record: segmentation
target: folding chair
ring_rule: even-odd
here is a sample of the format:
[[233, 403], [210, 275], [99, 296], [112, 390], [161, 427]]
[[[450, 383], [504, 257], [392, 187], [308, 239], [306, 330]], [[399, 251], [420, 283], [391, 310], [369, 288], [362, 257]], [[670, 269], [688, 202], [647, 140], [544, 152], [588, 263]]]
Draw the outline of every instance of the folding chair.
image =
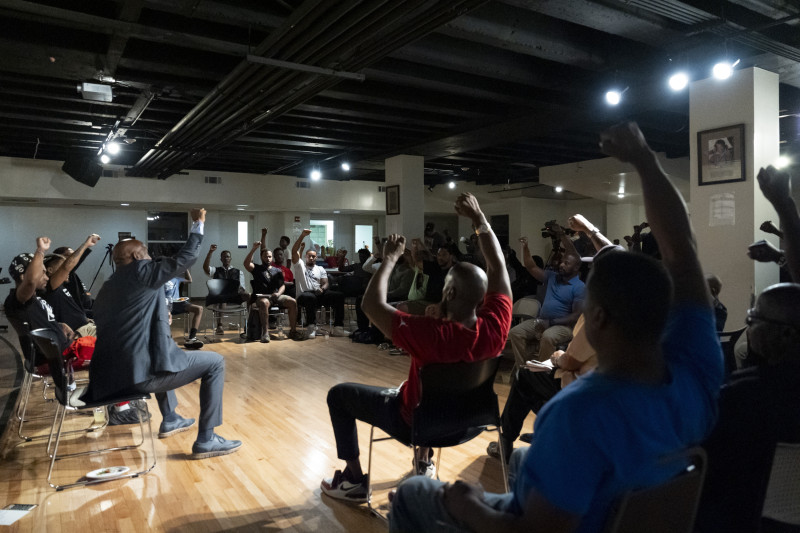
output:
[[74, 385], [69, 378], [64, 360], [60, 352], [55, 336], [52, 331], [45, 329], [36, 329], [29, 334], [38, 348], [47, 358], [54, 387], [57, 404], [48, 444], [48, 452], [52, 443], [52, 450], [47, 479], [49, 485], [59, 491], [73, 487], [99, 483], [116, 479], [131, 478], [146, 474], [156, 466], [155, 440], [153, 434], [147, 403], [143, 402], [151, 444], [152, 464], [145, 469], [111, 478], [87, 479], [64, 485], [57, 485], [52, 482], [52, 475], [56, 461], [63, 458], [139, 448], [144, 442], [144, 421], [141, 409], [137, 408], [141, 433], [140, 442], [125, 446], [84, 451], [58, 456], [58, 449], [62, 435], [63, 424], [67, 411], [78, 411], [104, 407], [118, 403], [150, 399], [150, 394], [139, 393], [110, 398], [97, 402], [84, 403], [80, 398], [87, 387], [71, 387]]
[[[779, 442], [776, 447], [762, 514], [766, 522], [777, 522], [782, 526], [800, 526], [800, 444]], [[770, 523], [771, 528], [779, 530], [778, 526], [774, 526]], [[784, 527], [780, 530], [789, 530], [789, 527]], [[800, 528], [794, 527], [794, 531], [800, 530]], [[746, 464], [741, 466], [746, 469]]]
[[705, 451], [699, 447], [694, 447], [675, 457], [676, 460], [689, 460], [689, 464], [685, 470], [676, 476], [657, 486], [627, 492], [620, 500], [612, 511], [606, 524], [605, 533], [691, 533], [694, 528], [694, 523], [705, 476], [706, 460]]
[[238, 330], [240, 337], [246, 334], [246, 322], [248, 306], [243, 304], [238, 300], [239, 296], [239, 280], [212, 279], [207, 281], [208, 294], [206, 300], [206, 309], [211, 310], [212, 320], [212, 343], [217, 341], [216, 327], [217, 319], [221, 319], [229, 316], [238, 316]]
[[[421, 447], [438, 448], [437, 467], [441, 464], [441, 448], [456, 446], [467, 442], [487, 430], [502, 432], [497, 396], [494, 390], [494, 382], [500, 361], [499, 357], [475, 362], [464, 362], [428, 365], [422, 368], [420, 375], [422, 395], [418, 406], [414, 409], [410, 440], [406, 441], [390, 436], [378, 438], [374, 436], [375, 427], [371, 427], [368, 470], [369, 474], [368, 507], [373, 513], [385, 519], [372, 504], [372, 454], [373, 442], [393, 439], [413, 448]], [[508, 488], [505, 457], [500, 461], [506, 492]]]

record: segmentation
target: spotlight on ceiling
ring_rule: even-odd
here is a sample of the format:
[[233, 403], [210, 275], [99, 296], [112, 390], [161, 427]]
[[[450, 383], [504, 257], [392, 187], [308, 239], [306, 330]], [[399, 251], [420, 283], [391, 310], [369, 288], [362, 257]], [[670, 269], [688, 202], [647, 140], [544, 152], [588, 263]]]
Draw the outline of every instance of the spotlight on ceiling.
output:
[[450, 181], [448, 184], [448, 186], [450, 189], [454, 189], [456, 186], [455, 182], [454, 181]]
[[623, 193], [618, 193], [617, 196], [619, 198], [624, 198], [625, 196], [625, 194]]
[[670, 88], [674, 91], [680, 91], [686, 88], [688, 84], [689, 80], [688, 75], [684, 72], [678, 72], [669, 77], [669, 84]]
[[606, 102], [610, 105], [614, 106], [618, 105], [621, 101], [622, 97], [629, 88], [629, 87], [624, 88], [626, 89], [621, 90], [613, 89], [606, 92], [605, 96]]
[[729, 78], [732, 74], [733, 70], [740, 61], [738, 58], [735, 62], [731, 63], [728, 61], [721, 61], [714, 65], [712, 72], [714, 77], [720, 80], [724, 80]]
[[791, 165], [792, 162], [790, 158], [786, 156], [780, 156], [775, 163], [774, 166], [779, 169], [784, 168]]
[[115, 141], [110, 141], [106, 146], [106, 151], [111, 155], [115, 155], [119, 153], [120, 151], [120, 147], [119, 143]]
[[100, 156], [100, 160], [102, 164], [108, 164], [111, 160], [110, 156], [108, 154], [104, 153]]
[[311, 172], [310, 176], [312, 180], [317, 181], [321, 179], [322, 175], [318, 168], [314, 168]]
[[561, 186], [556, 186], [554, 189], [556, 193], [561, 193], [563, 191], [563, 187]]
[[351, 167], [349, 163], [347, 162], [342, 162], [341, 165], [342, 170], [346, 171], [350, 171]]

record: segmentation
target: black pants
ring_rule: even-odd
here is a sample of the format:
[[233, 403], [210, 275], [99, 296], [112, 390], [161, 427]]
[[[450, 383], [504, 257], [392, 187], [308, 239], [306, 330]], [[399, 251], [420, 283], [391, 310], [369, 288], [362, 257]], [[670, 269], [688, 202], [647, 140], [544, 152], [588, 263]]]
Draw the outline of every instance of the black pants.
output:
[[397, 390], [354, 383], [343, 383], [330, 388], [327, 398], [328, 405], [336, 442], [338, 459], [353, 460], [360, 456], [357, 434], [356, 419], [378, 427], [392, 436], [408, 442], [410, 438], [410, 428], [403, 419], [400, 413], [400, 403]]
[[316, 324], [316, 309], [321, 305], [330, 307], [334, 313], [334, 326], [343, 326], [344, 312], [344, 294], [340, 292], [331, 290], [326, 290], [321, 294], [316, 294], [312, 292], [303, 292], [296, 298], [298, 307], [302, 307], [305, 311], [307, 324]]
[[511, 445], [519, 436], [525, 419], [530, 411], [538, 413], [545, 403], [561, 390], [561, 380], [554, 377], [555, 370], [548, 372], [531, 372], [521, 368], [512, 382], [510, 392], [501, 417], [502, 431], [507, 450], [511, 450]]

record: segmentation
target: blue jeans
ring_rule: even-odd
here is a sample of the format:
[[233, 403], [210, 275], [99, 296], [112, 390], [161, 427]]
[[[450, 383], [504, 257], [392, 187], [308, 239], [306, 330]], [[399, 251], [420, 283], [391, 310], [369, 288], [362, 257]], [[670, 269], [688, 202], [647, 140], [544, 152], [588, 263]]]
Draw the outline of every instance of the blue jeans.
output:
[[[446, 533], [467, 531], [458, 525], [443, 506], [440, 490], [445, 483], [422, 476], [414, 476], [405, 481], [398, 486], [389, 517], [390, 533], [431, 532], [439, 532]], [[485, 503], [496, 510], [501, 511], [511, 512], [514, 492], [503, 494], [485, 493], [483, 498]], [[512, 455], [509, 467], [509, 484], [512, 488], [519, 467], [529, 447], [516, 449]]]

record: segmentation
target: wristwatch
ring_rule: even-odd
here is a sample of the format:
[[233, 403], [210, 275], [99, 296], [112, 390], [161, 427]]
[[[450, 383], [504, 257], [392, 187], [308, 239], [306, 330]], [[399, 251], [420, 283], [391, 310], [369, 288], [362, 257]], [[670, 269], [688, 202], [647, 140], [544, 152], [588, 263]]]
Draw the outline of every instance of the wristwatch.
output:
[[482, 223], [477, 227], [475, 229], [475, 234], [478, 235], [482, 234], [487, 234], [491, 230], [491, 226], [487, 223]]

